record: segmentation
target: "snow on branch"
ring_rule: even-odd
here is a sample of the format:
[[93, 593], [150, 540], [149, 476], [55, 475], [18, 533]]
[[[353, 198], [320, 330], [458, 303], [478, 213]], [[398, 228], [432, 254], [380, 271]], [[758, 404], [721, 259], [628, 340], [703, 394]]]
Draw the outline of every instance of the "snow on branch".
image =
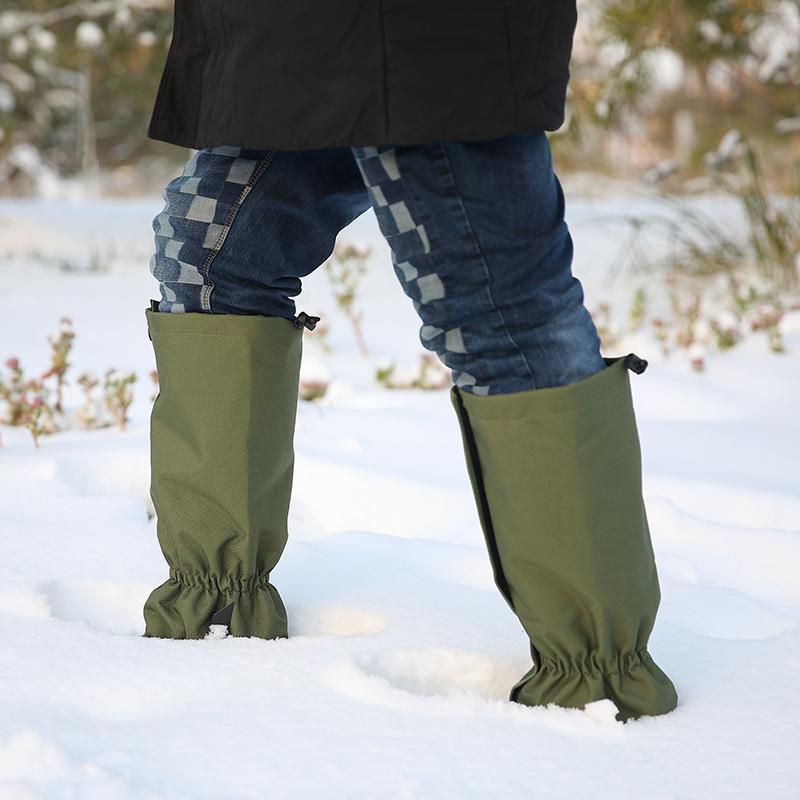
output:
[[75, 18], [92, 19], [123, 11], [139, 11], [166, 10], [172, 6], [171, 0], [79, 0], [48, 11], [8, 11], [0, 14], [0, 36], [10, 36], [34, 27], [45, 27]]

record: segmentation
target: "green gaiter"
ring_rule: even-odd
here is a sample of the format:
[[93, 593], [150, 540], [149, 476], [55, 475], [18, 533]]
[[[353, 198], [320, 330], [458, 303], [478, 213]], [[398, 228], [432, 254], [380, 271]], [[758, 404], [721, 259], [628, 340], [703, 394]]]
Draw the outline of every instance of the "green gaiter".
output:
[[660, 590], [642, 494], [640, 448], [630, 389], [629, 369], [642, 372], [647, 363], [632, 355], [607, 361], [606, 369], [576, 384], [498, 395], [479, 396], [452, 388], [452, 401], [459, 417], [470, 476], [498, 586], [529, 636], [534, 666], [511, 690], [511, 699], [525, 705], [554, 705], [579, 708], [606, 697], [617, 705], [620, 720], [672, 711], [678, 700], [672, 683], [646, 650], [660, 600]]
[[212, 622], [223, 622], [231, 635], [270, 638], [287, 636], [286, 608], [268, 579], [285, 546], [294, 461], [293, 444], [303, 330], [285, 318], [203, 313], [163, 313], [147, 310], [147, 324], [155, 352], [160, 388], [151, 416], [151, 495], [156, 511], [158, 540], [169, 567], [169, 579], [151, 593], [144, 609], [147, 637], [203, 639]]

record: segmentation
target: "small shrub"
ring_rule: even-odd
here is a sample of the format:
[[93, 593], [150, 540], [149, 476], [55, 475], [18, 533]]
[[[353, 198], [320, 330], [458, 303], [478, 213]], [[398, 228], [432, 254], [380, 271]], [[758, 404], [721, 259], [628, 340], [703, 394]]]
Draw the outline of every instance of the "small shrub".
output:
[[51, 347], [51, 364], [49, 370], [42, 375], [43, 380], [54, 376], [56, 383], [54, 409], [59, 413], [63, 413], [62, 401], [63, 397], [63, 387], [66, 383], [65, 377], [70, 365], [68, 359], [74, 343], [75, 336], [71, 320], [65, 317], [60, 320], [60, 329], [56, 337], [47, 337]]
[[[5, 361], [6, 375], [0, 372], [0, 401], [4, 402], [5, 412], [0, 421], [10, 425], [28, 427], [38, 448], [40, 436], [58, 431], [66, 424], [63, 406], [63, 387], [68, 384], [67, 375], [71, 366], [69, 359], [75, 337], [71, 319], [61, 318], [58, 334], [47, 339], [51, 346], [51, 358], [49, 368], [39, 378], [27, 378], [19, 358], [13, 357]], [[94, 393], [100, 383], [91, 373], [83, 372], [77, 380], [85, 398], [75, 417], [77, 424], [86, 429], [103, 428], [115, 423], [123, 430], [128, 422], [128, 411], [133, 401], [133, 384], [137, 381], [134, 373], [118, 375], [114, 368], [105, 372], [102, 399], [96, 398]], [[151, 375], [157, 386], [157, 375], [154, 371]]]
[[634, 294], [629, 315], [629, 329], [634, 332], [640, 330], [647, 314], [647, 293], [642, 287], [638, 287]]
[[42, 435], [52, 433], [56, 430], [53, 420], [54, 409], [49, 402], [50, 389], [40, 380], [34, 380], [27, 381], [25, 393], [23, 397], [24, 409], [21, 423], [31, 432], [35, 447], [39, 448], [39, 439]]
[[7, 415], [2, 421], [10, 425], [26, 427], [30, 432], [37, 448], [40, 436], [55, 432], [58, 428], [54, 419], [54, 409], [50, 402], [50, 390], [41, 379], [26, 379], [24, 370], [18, 358], [12, 357], [5, 362], [11, 374], [9, 379], [0, 380], [0, 396], [6, 403]]
[[11, 357], [4, 363], [10, 372], [10, 378], [6, 379], [0, 378], [0, 397], [6, 402], [7, 415], [3, 421], [10, 425], [20, 425], [25, 412], [24, 396], [25, 392], [25, 375], [19, 359], [15, 357]]
[[371, 253], [371, 248], [357, 244], [337, 245], [331, 258], [324, 265], [330, 282], [336, 303], [348, 319], [353, 329], [359, 351], [364, 356], [368, 356], [368, 349], [362, 331], [363, 313], [356, 308], [357, 294], [361, 281], [366, 273], [366, 265]]
[[299, 398], [306, 401], [314, 401], [320, 399], [325, 396], [329, 387], [329, 382], [321, 379], [315, 379], [311, 380], [301, 380], [299, 387]]
[[781, 331], [779, 327], [784, 315], [784, 310], [773, 305], [765, 304], [756, 307], [751, 315], [749, 320], [751, 331], [762, 331], [767, 334], [768, 342], [770, 349], [776, 353], [781, 353], [785, 352], [785, 348]]
[[86, 429], [92, 429], [104, 426], [102, 419], [102, 406], [100, 402], [94, 395], [94, 391], [100, 382], [91, 373], [85, 372], [78, 377], [77, 383], [81, 388], [84, 395], [84, 400], [83, 404], [77, 413], [76, 417], [80, 425]]
[[128, 416], [128, 411], [134, 397], [132, 386], [138, 380], [134, 372], [118, 376], [115, 369], [109, 369], [105, 374], [103, 394], [105, 407], [121, 430], [125, 429], [129, 421]]
[[451, 377], [450, 372], [432, 352], [420, 353], [419, 361], [416, 372], [403, 377], [398, 377], [396, 365], [392, 362], [377, 367], [375, 373], [375, 381], [385, 388], [393, 390], [405, 389], [437, 390], [449, 387], [451, 383]]
[[697, 372], [704, 372], [706, 367], [706, 349], [700, 343], [696, 343], [689, 347], [688, 350], [689, 362], [692, 369]]
[[319, 318], [313, 330], [305, 329], [304, 335], [312, 337], [323, 352], [330, 353], [331, 349], [329, 338], [330, 328], [327, 320], [323, 317], [321, 312], [317, 312], [312, 315]]
[[612, 309], [609, 303], [604, 302], [597, 305], [591, 313], [599, 337], [601, 341], [601, 347], [606, 351], [612, 350], [619, 344], [619, 331], [612, 318]]
[[676, 327], [675, 340], [679, 348], [688, 349], [694, 345], [697, 339], [696, 328], [701, 316], [701, 297], [696, 295], [684, 296], [672, 285], [669, 294], [669, 298], [674, 317], [674, 323]]
[[717, 318], [710, 320], [710, 325], [715, 338], [717, 348], [721, 351], [725, 351], [730, 349], [742, 340], [742, 332], [739, 319], [731, 311], [725, 311]]

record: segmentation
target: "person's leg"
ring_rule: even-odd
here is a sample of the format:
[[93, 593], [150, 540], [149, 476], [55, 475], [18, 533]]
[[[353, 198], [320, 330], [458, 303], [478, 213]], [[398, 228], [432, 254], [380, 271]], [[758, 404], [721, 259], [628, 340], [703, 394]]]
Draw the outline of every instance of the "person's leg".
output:
[[349, 148], [306, 151], [243, 150], [235, 147], [218, 147], [193, 153], [181, 175], [166, 185], [164, 208], [153, 221], [156, 248], [149, 268], [161, 287], [159, 311], [278, 316], [292, 319], [295, 311], [294, 299], [301, 291], [301, 281], [330, 255], [338, 232], [370, 206]]
[[147, 313], [148, 330], [154, 346], [160, 389], [151, 414], [151, 493], [158, 519], [158, 538], [169, 567], [169, 579], [152, 592], [145, 605], [146, 636], [200, 639], [216, 624], [234, 635], [270, 638], [287, 635], [286, 611], [279, 595], [268, 579], [284, 548], [293, 468], [293, 442], [303, 324], [311, 326], [314, 319], [295, 314], [294, 297], [300, 292], [300, 280], [326, 259], [341, 228], [368, 207], [369, 201], [349, 149], [293, 153], [223, 148], [200, 151], [191, 158], [183, 175], [167, 186], [165, 210], [155, 219], [156, 249], [151, 270], [161, 283], [161, 299]]
[[579, 707], [607, 697], [616, 703], [621, 719], [670, 711], [677, 701], [673, 685], [648, 655], [647, 644], [659, 601], [659, 588], [642, 497], [640, 454], [627, 370], [641, 371], [646, 364], [636, 357], [603, 361], [595, 327], [583, 303], [582, 285], [571, 274], [572, 244], [564, 219], [564, 197], [552, 168], [549, 146], [543, 133], [516, 135], [489, 142], [438, 142], [423, 146], [362, 148], [354, 150], [382, 230], [392, 249], [396, 273], [422, 319], [421, 340], [453, 370], [452, 400], [460, 422], [469, 472], [498, 587], [528, 633], [535, 667], [512, 688], [511, 699], [526, 704]]
[[423, 146], [354, 149], [381, 228], [391, 247], [396, 272], [407, 295], [412, 299], [423, 323], [419, 334], [424, 347], [434, 351], [453, 372], [454, 383], [469, 393], [493, 394], [564, 385], [589, 376], [603, 368], [596, 329], [584, 305], [581, 283], [571, 274], [572, 242], [564, 217], [564, 196], [552, 168], [549, 146], [544, 133], [516, 135], [489, 142], [439, 142]]

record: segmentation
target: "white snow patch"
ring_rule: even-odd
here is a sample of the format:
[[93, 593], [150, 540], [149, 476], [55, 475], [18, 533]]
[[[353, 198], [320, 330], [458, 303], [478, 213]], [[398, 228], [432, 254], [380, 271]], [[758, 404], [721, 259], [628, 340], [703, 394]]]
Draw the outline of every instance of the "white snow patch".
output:
[[[641, 795], [688, 800], [791, 796], [800, 781], [797, 749], [800, 702], [795, 669], [800, 662], [800, 487], [798, 483], [800, 326], [796, 313], [785, 318], [786, 355], [774, 357], [757, 338], [709, 361], [703, 376], [659, 357], [657, 344], [643, 335], [634, 344], [652, 366], [632, 381], [644, 456], [644, 491], [663, 588], [662, 608], [652, 641], [653, 657], [676, 681], [681, 703], [672, 715], [621, 725], [609, 700], [578, 710], [524, 707], [507, 702], [510, 687], [529, 668], [528, 642], [493, 583], [466, 473], [458, 428], [446, 392], [384, 391], [373, 384], [374, 363], [359, 357], [348, 323], [334, 308], [324, 274], [307, 279], [300, 308], [326, 310], [331, 354], [310, 348], [309, 375], [331, 377], [331, 388], [321, 402], [299, 404], [295, 487], [287, 549], [272, 577], [288, 606], [289, 640], [167, 641], [143, 638], [142, 605], [149, 591], [167, 578], [148, 495], [148, 427], [153, 359], [143, 311], [157, 289], [149, 272], [150, 222], [162, 203], [154, 198], [140, 201], [0, 201], [3, 307], [0, 317], [0, 359], [16, 354], [32, 372], [46, 368], [47, 336], [67, 314], [79, 335], [71, 358], [77, 370], [134, 369], [141, 377], [128, 431], [73, 431], [46, 438], [35, 451], [27, 431], [0, 425], [0, 686], [0, 798], [233, 798], [465, 800], [592, 797], [596, 800], [637, 800]], [[374, 221], [365, 215], [343, 237], [370, 243], [374, 252], [364, 290], [364, 330], [371, 350], [407, 368], [418, 363], [418, 319], [402, 294]], [[631, 212], [631, 199], [607, 197], [570, 205], [577, 265], [589, 306], [608, 296], [607, 268], [618, 253], [618, 242], [608, 229], [587, 223], [600, 213]], [[88, 264], [97, 251], [108, 254], [101, 272], [62, 270], [57, 263]], [[68, 386], [65, 401], [73, 409], [82, 401], [75, 386]]]

